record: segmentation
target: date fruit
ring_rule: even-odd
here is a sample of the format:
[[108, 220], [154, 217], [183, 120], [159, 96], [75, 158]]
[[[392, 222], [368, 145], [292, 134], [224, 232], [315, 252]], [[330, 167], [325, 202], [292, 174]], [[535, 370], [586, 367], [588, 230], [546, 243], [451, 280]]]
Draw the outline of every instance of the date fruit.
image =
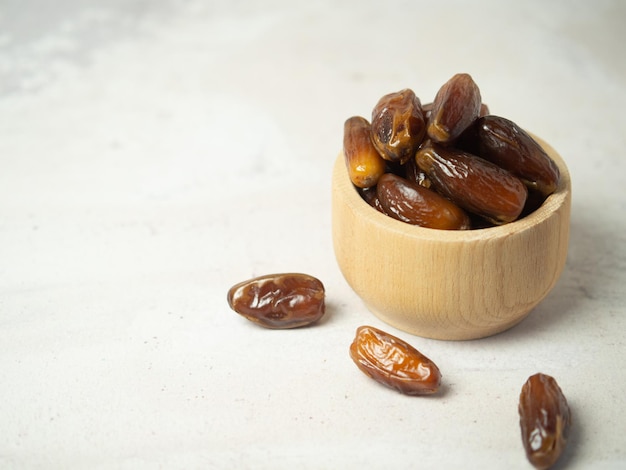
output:
[[371, 139], [371, 125], [365, 118], [358, 116], [353, 116], [346, 120], [344, 124], [343, 149], [344, 156], [349, 176], [352, 183], [359, 188], [368, 188], [376, 185], [380, 177], [385, 171], [385, 161], [378, 152], [374, 146]]
[[267, 328], [278, 329], [294, 328], [308, 325], [320, 319], [325, 314], [325, 290], [322, 282], [316, 278], [306, 274], [296, 273], [283, 273], [260, 276], [237, 284], [228, 289], [227, 299], [229, 306], [235, 311], [249, 320]]
[[559, 168], [538, 143], [526, 132], [515, 123], [505, 118], [493, 115], [480, 117], [467, 131], [473, 148], [482, 157], [509, 171], [526, 183], [531, 188], [538, 191], [545, 197], [555, 191], [559, 181], [560, 175]]
[[501, 224], [510, 222], [518, 218], [524, 207], [528, 192], [526, 187], [520, 180], [504, 169], [479, 157], [455, 148], [446, 147], [434, 143], [421, 147], [415, 157], [418, 165], [428, 176], [436, 190], [465, 210], [480, 216], [495, 224]]
[[429, 114], [427, 129], [427, 134], [429, 138], [438, 143], [449, 143], [455, 140], [480, 114], [482, 101], [479, 88], [468, 73], [460, 73], [455, 75], [439, 89], [433, 101]]
[[398, 220], [414, 225], [431, 228], [449, 230], [461, 230], [470, 228], [469, 217], [463, 210], [452, 202], [431, 190], [391, 173], [386, 173], [379, 180], [377, 187], [377, 196], [384, 213]]
[[382, 157], [386, 160], [403, 164], [414, 155], [425, 134], [426, 126], [420, 100], [411, 89], [404, 89], [400, 91], [388, 94], [381, 98], [373, 109], [371, 122], [372, 132], [372, 141]]
[[527, 382], [523, 385], [519, 401], [519, 409], [521, 432], [523, 443], [528, 460], [538, 469], [548, 469], [558, 460], [566, 445], [571, 425], [571, 413], [567, 401], [555, 379], [548, 375], [538, 373], [528, 378]]
[[441, 374], [437, 366], [429, 359], [408, 343], [379, 329], [369, 326], [362, 326], [357, 329], [355, 338], [350, 347], [350, 356], [360, 370], [379, 383], [407, 395], [429, 395], [438, 391], [441, 381]]

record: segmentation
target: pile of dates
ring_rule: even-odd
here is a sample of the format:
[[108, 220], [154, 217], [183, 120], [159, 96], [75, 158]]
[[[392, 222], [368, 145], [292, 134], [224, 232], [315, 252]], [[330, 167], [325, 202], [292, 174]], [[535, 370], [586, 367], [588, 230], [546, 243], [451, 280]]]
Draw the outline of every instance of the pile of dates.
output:
[[365, 201], [381, 212], [403, 222], [430, 228], [458, 230], [490, 227], [514, 221], [536, 210], [557, 187], [560, 176], [558, 166], [532, 137], [515, 123], [505, 118], [489, 114], [488, 106], [483, 103], [479, 88], [469, 74], [461, 73], [455, 75], [439, 89], [432, 103], [423, 104], [410, 88], [384, 95], [373, 108], [371, 122], [360, 116], [349, 117], [344, 124], [343, 151], [350, 179]]

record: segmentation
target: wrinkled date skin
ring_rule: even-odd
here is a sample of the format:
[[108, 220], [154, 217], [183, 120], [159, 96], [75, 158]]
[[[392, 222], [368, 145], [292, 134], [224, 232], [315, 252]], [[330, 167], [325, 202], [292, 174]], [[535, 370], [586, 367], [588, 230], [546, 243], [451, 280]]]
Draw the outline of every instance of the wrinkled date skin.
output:
[[436, 143], [449, 143], [453, 141], [480, 115], [482, 99], [479, 88], [469, 74], [463, 73], [455, 75], [438, 90], [429, 112], [429, 116], [427, 128], [427, 136]]
[[530, 377], [522, 388], [519, 401], [519, 410], [521, 431], [523, 443], [528, 460], [538, 469], [548, 469], [558, 460], [566, 445], [571, 425], [571, 413], [567, 401], [555, 379], [548, 375], [539, 373]]
[[526, 186], [517, 178], [507, 171], [494, 164], [476, 156], [455, 148], [446, 147], [434, 143], [421, 148], [417, 153], [415, 158], [418, 165], [428, 176], [437, 191], [454, 202], [462, 208], [480, 216], [495, 224], [502, 224], [514, 221], [518, 218], [524, 208], [528, 192]]
[[467, 130], [461, 140], [474, 152], [484, 158], [506, 169], [524, 181], [530, 188], [539, 191], [545, 198], [555, 191], [560, 177], [559, 168], [538, 143], [525, 131], [512, 121], [499, 116], [489, 115], [476, 120]]
[[344, 124], [343, 150], [346, 165], [351, 182], [358, 188], [368, 188], [376, 185], [380, 177], [385, 171], [385, 161], [373, 145], [371, 137], [371, 125], [365, 118], [358, 116], [353, 116], [346, 120]]
[[237, 284], [230, 288], [227, 295], [228, 304], [235, 311], [249, 320], [267, 328], [278, 329], [294, 328], [308, 325], [320, 319], [325, 314], [325, 292], [323, 284], [316, 278], [302, 273], [273, 274], [257, 277]]
[[437, 366], [429, 359], [408, 343], [381, 330], [370, 326], [362, 326], [357, 329], [355, 338], [350, 347], [350, 356], [360, 370], [379, 383], [407, 395], [429, 395], [437, 392], [441, 382], [441, 374]]
[[425, 134], [426, 126], [420, 100], [411, 89], [405, 89], [398, 92], [391, 93], [382, 97], [373, 109], [371, 122], [372, 132], [372, 141], [382, 157], [386, 160], [403, 164], [414, 155]]
[[458, 206], [431, 190], [391, 173], [386, 173], [379, 180], [377, 187], [377, 196], [384, 213], [398, 220], [414, 225], [431, 228], [449, 230], [461, 230], [470, 228], [470, 221], [468, 215]]

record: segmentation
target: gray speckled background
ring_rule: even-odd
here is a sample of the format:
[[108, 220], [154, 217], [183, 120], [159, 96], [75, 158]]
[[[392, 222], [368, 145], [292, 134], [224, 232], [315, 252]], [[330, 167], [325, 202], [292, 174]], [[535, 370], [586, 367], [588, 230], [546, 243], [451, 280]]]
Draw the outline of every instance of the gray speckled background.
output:
[[[575, 426], [561, 469], [618, 469], [626, 464], [622, 433], [625, 412], [626, 361], [624, 357], [626, 244], [625, 161], [626, 57], [624, 53], [626, 8], [621, 1], [431, 2], [296, 1], [155, 1], [1, 0], [0, 9], [0, 467], [21, 469], [282, 468], [528, 468], [518, 432], [517, 399], [525, 378], [540, 370], [556, 377], [571, 403]], [[330, 235], [330, 170], [341, 144], [344, 119], [353, 114], [368, 116], [374, 103], [385, 93], [410, 86], [426, 103], [452, 74], [471, 72], [493, 113], [504, 115], [548, 141], [567, 161], [574, 182], [570, 248], [565, 271], [555, 289], [523, 323], [499, 336], [472, 342], [444, 342], [412, 337], [385, 325], [370, 314], [346, 284], [334, 260]], [[251, 276], [280, 271], [303, 271], [317, 276], [327, 285], [327, 317], [314, 328], [290, 331], [262, 331], [229, 310], [225, 298], [229, 286]], [[367, 322], [405, 338], [438, 363], [444, 375], [444, 394], [426, 399], [405, 397], [370, 382], [350, 361], [347, 351], [356, 327]]]

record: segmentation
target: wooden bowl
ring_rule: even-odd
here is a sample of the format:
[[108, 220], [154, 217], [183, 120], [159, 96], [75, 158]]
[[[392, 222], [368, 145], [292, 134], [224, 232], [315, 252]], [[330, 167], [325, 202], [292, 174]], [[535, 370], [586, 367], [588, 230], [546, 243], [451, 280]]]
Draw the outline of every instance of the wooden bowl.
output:
[[332, 232], [335, 255], [343, 276], [372, 313], [390, 325], [415, 335], [443, 340], [462, 340], [482, 338], [507, 330], [521, 321], [554, 287], [564, 267], [568, 250], [571, 198], [571, 181], [567, 167], [556, 151], [540, 139], [536, 139], [560, 168], [561, 177], [558, 188], [536, 211], [517, 221], [497, 227], [462, 231], [449, 231], [414, 226], [398, 221], [375, 210], [363, 200], [349, 180], [343, 154], [339, 154], [334, 166], [332, 184]]

